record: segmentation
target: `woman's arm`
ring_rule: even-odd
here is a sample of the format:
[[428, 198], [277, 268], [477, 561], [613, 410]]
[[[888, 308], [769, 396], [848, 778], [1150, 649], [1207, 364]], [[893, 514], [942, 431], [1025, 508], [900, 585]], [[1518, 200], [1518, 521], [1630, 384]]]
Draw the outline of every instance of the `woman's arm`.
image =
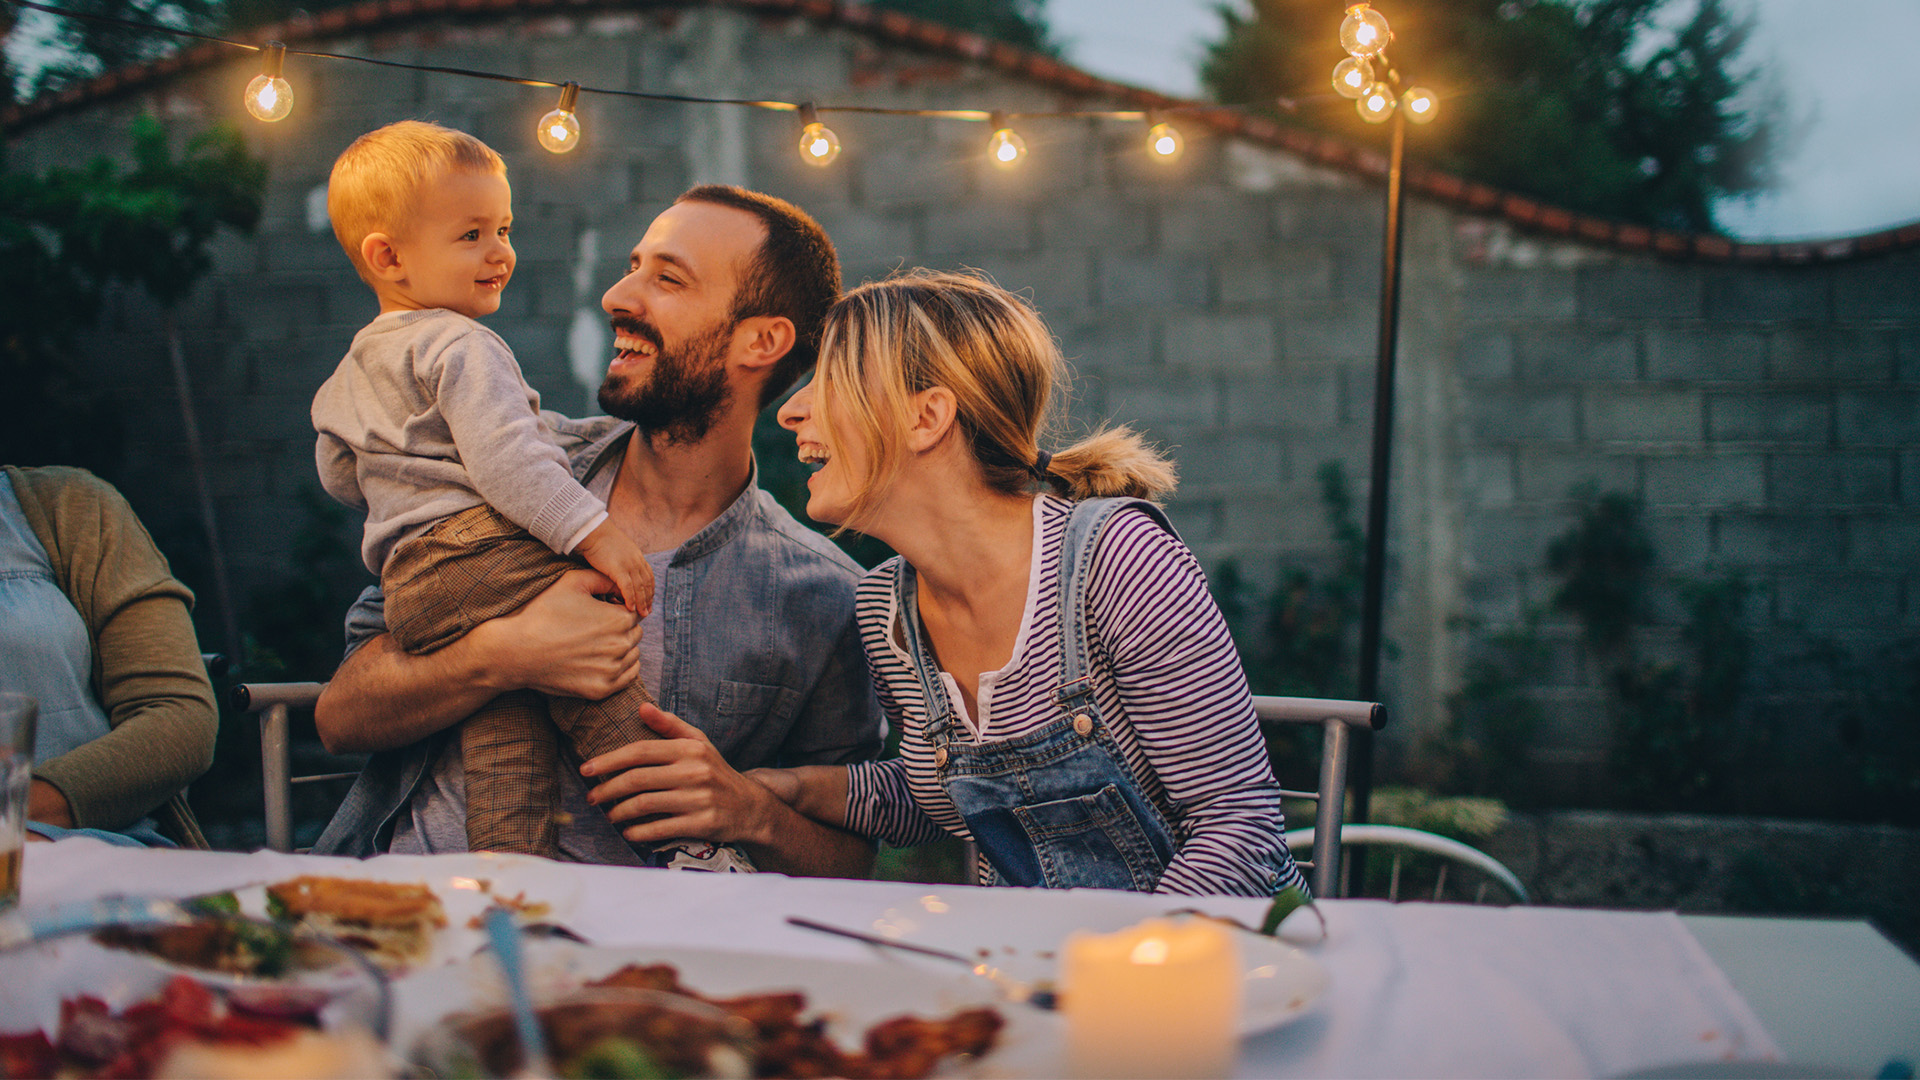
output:
[[1096, 636], [1106, 654], [1127, 719], [1170, 802], [1181, 810], [1180, 828], [1187, 838], [1160, 881], [1160, 893], [1269, 895], [1298, 876], [1284, 845], [1278, 790], [1236, 650], [1195, 558], [1179, 541], [1141, 513], [1117, 513], [1101, 537], [1088, 592]]
[[203, 774], [211, 764], [218, 725], [214, 697], [188, 612], [193, 594], [171, 576], [166, 561], [118, 491], [81, 470], [32, 470], [30, 520], [53, 562], [56, 576], [90, 631], [95, 657], [96, 693], [111, 726], [109, 733], [37, 765], [34, 776], [56, 789], [68, 806], [72, 826], [120, 829], [143, 817]]

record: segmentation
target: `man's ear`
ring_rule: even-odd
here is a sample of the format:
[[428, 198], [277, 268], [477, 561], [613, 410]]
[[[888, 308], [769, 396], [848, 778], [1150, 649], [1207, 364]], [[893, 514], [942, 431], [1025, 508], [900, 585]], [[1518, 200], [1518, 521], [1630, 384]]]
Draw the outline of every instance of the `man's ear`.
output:
[[400, 252], [388, 234], [376, 232], [363, 237], [360, 247], [362, 259], [376, 277], [384, 281], [397, 282], [404, 279], [405, 273], [400, 264]]
[[790, 352], [797, 340], [797, 332], [791, 320], [784, 316], [755, 316], [741, 320], [735, 330], [734, 338], [736, 357], [744, 366], [758, 373], [764, 373]]
[[954, 428], [957, 415], [957, 400], [951, 389], [936, 385], [913, 395], [910, 402], [909, 423], [906, 445], [910, 452], [922, 452], [938, 446]]

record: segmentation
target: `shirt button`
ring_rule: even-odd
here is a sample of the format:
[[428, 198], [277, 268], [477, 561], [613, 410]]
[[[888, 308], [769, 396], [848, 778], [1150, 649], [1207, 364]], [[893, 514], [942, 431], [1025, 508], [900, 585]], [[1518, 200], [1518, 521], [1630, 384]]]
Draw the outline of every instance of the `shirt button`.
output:
[[1094, 726], [1093, 718], [1087, 712], [1080, 712], [1073, 716], [1072, 724], [1076, 733], [1083, 737], [1090, 735]]
[[945, 746], [935, 748], [933, 759], [936, 768], [944, 768], [949, 758], [949, 752]]

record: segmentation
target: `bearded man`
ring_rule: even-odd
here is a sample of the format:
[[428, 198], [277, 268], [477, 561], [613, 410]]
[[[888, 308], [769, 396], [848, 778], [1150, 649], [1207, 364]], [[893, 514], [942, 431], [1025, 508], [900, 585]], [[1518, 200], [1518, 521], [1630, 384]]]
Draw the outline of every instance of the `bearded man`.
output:
[[370, 752], [370, 760], [313, 851], [357, 856], [465, 850], [466, 803], [457, 724], [496, 695], [517, 689], [598, 700], [643, 676], [661, 707], [644, 706], [641, 718], [663, 736], [615, 753], [631, 767], [614, 768], [597, 759], [561, 776], [560, 847], [565, 857], [583, 862], [637, 864], [632, 844], [689, 837], [740, 846], [760, 870], [859, 877], [871, 871], [869, 842], [803, 818], [742, 772], [763, 766], [846, 763], [878, 755], [884, 730], [852, 616], [858, 564], [791, 516], [757, 485], [751, 442], [756, 417], [813, 366], [823, 316], [840, 291], [840, 266], [829, 238], [807, 214], [783, 200], [726, 185], [693, 187], [655, 219], [630, 256], [629, 272], [603, 296], [617, 348], [597, 398], [607, 417], [578, 421], [544, 412], [581, 482], [607, 503], [611, 521], [647, 552], [658, 584], [646, 618], [595, 598], [613, 584], [591, 569], [574, 570], [520, 610], [488, 622], [436, 653], [408, 655], [386, 634], [379, 589], [368, 589], [347, 615], [348, 654], [315, 708], [320, 738], [332, 752]]

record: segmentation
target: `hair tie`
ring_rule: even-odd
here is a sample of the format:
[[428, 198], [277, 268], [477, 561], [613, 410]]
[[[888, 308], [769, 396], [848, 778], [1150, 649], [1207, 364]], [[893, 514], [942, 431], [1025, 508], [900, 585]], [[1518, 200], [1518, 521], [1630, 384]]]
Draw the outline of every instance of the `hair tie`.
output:
[[1044, 482], [1049, 477], [1049, 466], [1054, 454], [1042, 448], [1037, 453], [1036, 461], [1029, 467], [1035, 479]]

